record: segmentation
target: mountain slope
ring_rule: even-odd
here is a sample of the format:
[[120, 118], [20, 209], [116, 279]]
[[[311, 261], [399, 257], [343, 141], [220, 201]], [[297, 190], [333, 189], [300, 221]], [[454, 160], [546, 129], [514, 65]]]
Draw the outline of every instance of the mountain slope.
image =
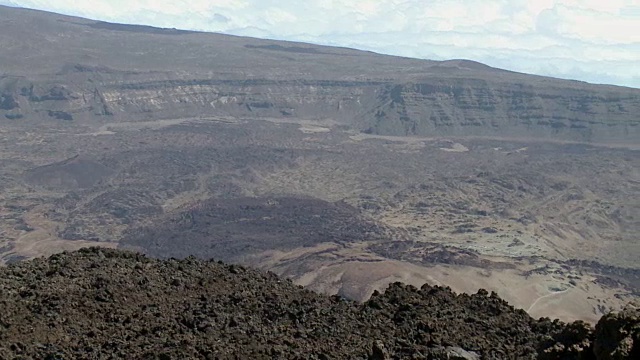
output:
[[509, 72], [464, 60], [438, 62], [385, 56], [356, 50], [100, 22], [35, 11], [0, 7], [0, 265], [88, 246], [132, 249], [163, 258], [194, 256], [249, 265], [274, 272], [312, 290], [364, 301], [396, 280], [419, 287], [426, 283], [450, 286], [456, 292], [474, 293], [484, 287], [535, 316], [550, 316], [570, 321], [580, 319], [594, 323], [604, 314], [638, 298], [640, 291], [640, 158], [638, 128], [638, 89], [595, 85]]
[[146, 27], [112, 24], [28, 10], [0, 7], [0, 73], [0, 114], [4, 121], [52, 121], [103, 122], [185, 118], [212, 115], [329, 119], [361, 131], [384, 135], [532, 137], [576, 141], [637, 144], [640, 137], [640, 89], [595, 85], [508, 72], [469, 61], [456, 60], [440, 62], [394, 57], [347, 49]]

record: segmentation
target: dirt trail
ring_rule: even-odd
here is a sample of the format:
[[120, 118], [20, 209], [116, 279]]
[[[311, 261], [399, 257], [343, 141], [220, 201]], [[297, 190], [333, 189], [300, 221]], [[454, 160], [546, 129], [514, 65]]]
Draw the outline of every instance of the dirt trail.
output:
[[549, 294], [541, 296], [538, 298], [531, 304], [527, 310], [527, 312], [531, 313], [531, 312], [540, 301], [545, 299], [563, 294], [567, 292], [569, 290], [567, 289], [564, 290], [556, 292], [553, 292]]

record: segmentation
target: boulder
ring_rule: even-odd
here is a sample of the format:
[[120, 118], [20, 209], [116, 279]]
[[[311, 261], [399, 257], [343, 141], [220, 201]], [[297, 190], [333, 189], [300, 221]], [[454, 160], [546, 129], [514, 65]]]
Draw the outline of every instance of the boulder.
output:
[[595, 338], [593, 350], [597, 360], [605, 360], [640, 359], [640, 309], [637, 304], [627, 306], [623, 311], [611, 313], [602, 317], [595, 327]]

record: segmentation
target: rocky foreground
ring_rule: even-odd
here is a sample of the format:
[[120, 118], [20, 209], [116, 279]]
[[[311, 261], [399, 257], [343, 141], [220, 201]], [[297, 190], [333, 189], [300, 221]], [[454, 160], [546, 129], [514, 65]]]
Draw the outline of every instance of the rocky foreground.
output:
[[595, 329], [582, 322], [567, 324], [547, 319], [534, 320], [522, 310], [517, 310], [495, 295], [482, 291], [472, 295], [457, 295], [446, 288], [426, 285], [419, 289], [397, 283], [390, 286], [384, 294], [376, 294], [364, 304], [312, 293], [276, 276], [237, 266], [192, 259], [160, 261], [129, 252], [93, 248], [15, 264], [0, 270], [0, 359], [188, 359], [459, 359], [640, 359], [640, 312], [636, 307], [603, 317]]

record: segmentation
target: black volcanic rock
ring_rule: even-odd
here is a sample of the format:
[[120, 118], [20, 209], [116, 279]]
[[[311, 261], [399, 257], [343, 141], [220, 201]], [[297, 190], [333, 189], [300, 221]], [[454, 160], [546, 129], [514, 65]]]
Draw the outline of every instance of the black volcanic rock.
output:
[[3, 110], [11, 110], [15, 109], [19, 107], [19, 105], [16, 101], [13, 95], [9, 94], [10, 95], [0, 95], [0, 109]]
[[636, 359], [640, 358], [640, 308], [633, 306], [629, 306], [619, 313], [612, 313], [605, 316], [598, 323], [595, 330], [595, 335], [594, 352], [598, 359], [608, 360], [627, 359]]
[[[495, 295], [482, 291], [472, 295], [456, 295], [447, 288], [425, 285], [420, 289], [395, 283], [383, 294], [376, 293], [369, 302], [361, 304], [335, 297], [326, 297], [305, 290], [275, 276], [238, 266], [188, 258], [184, 260], [154, 260], [135, 253], [89, 247], [74, 253], [65, 253], [12, 265], [0, 270], [0, 359], [27, 358], [59, 358], [230, 359], [235, 358], [250, 359], [408, 359], [444, 359], [454, 355], [473, 358], [476, 354], [484, 359], [536, 359], [538, 352], [552, 345], [581, 325], [531, 319], [523, 310], [516, 310]], [[587, 327], [580, 335], [589, 343], [591, 329]]]
[[342, 244], [374, 239], [386, 239], [385, 228], [364, 218], [355, 208], [343, 202], [333, 203], [309, 197], [290, 197], [248, 197], [224, 199], [210, 199], [175, 214], [169, 214], [148, 226], [131, 228], [125, 232], [120, 244], [122, 248], [141, 250], [148, 255], [160, 258], [182, 258], [192, 255], [202, 258], [214, 258], [229, 262], [236, 262], [242, 257], [268, 250], [288, 250], [301, 246], [314, 246], [327, 241]]
[[92, 159], [77, 155], [63, 161], [34, 168], [27, 171], [24, 175], [26, 182], [31, 185], [40, 186], [53, 189], [74, 190], [88, 188], [105, 179], [112, 173], [111, 169]]

